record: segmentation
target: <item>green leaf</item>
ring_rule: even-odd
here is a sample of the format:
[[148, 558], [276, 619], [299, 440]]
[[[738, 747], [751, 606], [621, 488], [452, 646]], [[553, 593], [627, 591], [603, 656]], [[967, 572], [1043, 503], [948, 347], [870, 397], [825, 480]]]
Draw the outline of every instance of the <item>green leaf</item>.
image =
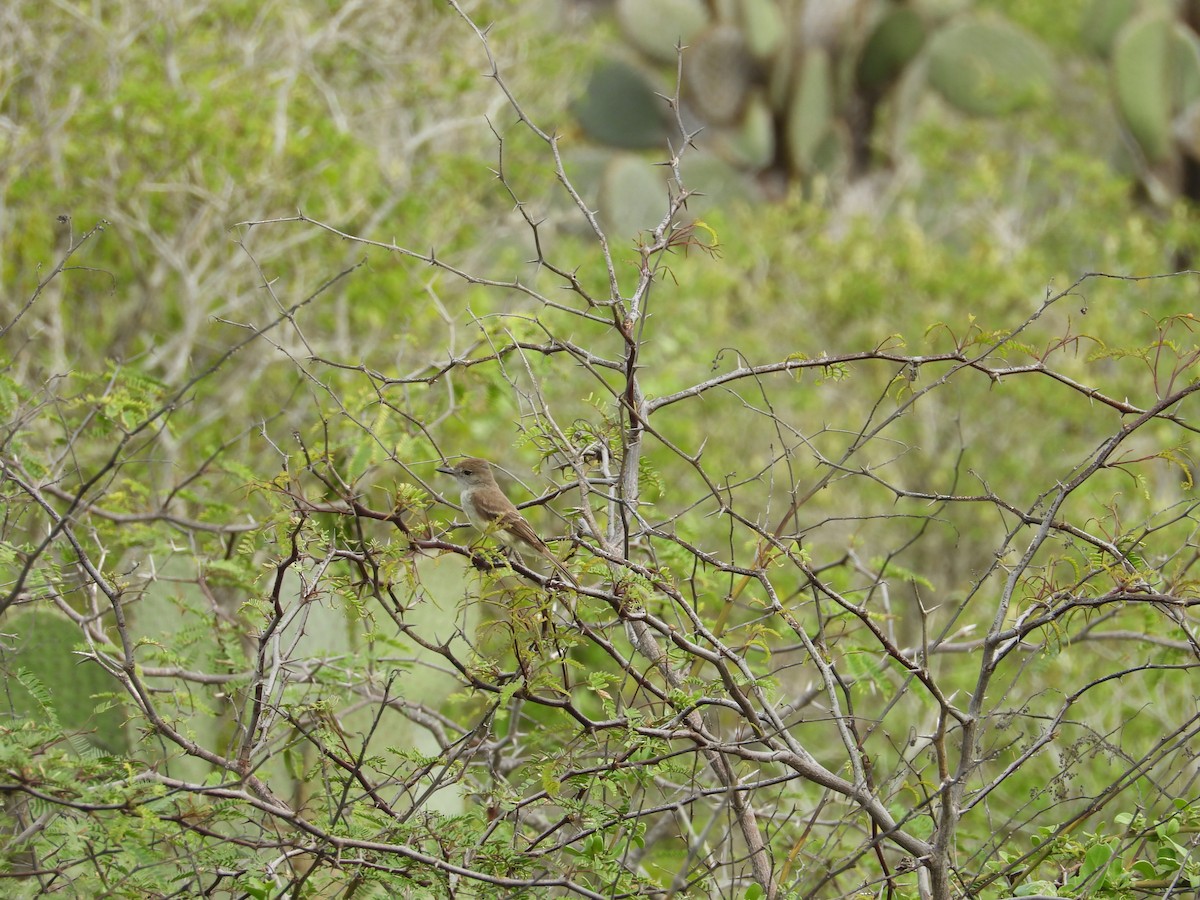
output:
[[1134, 862], [1130, 867], [1132, 872], [1144, 879], [1148, 879], [1157, 877], [1158, 873], [1153, 864], [1149, 860], [1139, 859]]

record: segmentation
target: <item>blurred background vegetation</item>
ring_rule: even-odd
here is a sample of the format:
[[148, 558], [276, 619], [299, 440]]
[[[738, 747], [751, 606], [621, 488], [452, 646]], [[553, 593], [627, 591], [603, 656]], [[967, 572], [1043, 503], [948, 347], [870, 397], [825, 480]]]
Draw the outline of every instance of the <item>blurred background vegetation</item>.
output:
[[[49, 483], [71, 493], [107, 460], [121, 431], [173, 397], [153, 450], [105, 474], [101, 506], [114, 517], [166, 507], [195, 522], [264, 524], [287, 518], [264, 490], [300, 441], [338, 460], [382, 509], [406, 479], [390, 461], [431, 466], [445, 452], [487, 455], [523, 473], [537, 463], [524, 407], [496, 367], [472, 367], [427, 385], [389, 385], [374, 376], [421, 377], [448, 360], [485, 352], [492, 314], [554, 318], [523, 294], [469, 283], [415, 260], [297, 223], [251, 225], [303, 213], [348, 234], [435, 254], [461, 271], [556, 291], [556, 280], [538, 266], [529, 230], [496, 177], [501, 138], [506, 181], [540, 221], [545, 252], [603, 296], [607, 279], [592, 237], [558, 184], [552, 160], [521, 126], [491, 79], [479, 40], [444, 3], [203, 0], [56, 2], [13, 0], [0, 9], [0, 399], [11, 447]], [[719, 244], [716, 254], [678, 253], [658, 290], [646, 391], [666, 395], [735, 365], [890, 347], [926, 355], [1012, 327], [1086, 271], [1142, 276], [1190, 268], [1197, 252], [1200, 142], [1200, 4], [1147, 0], [1035, 0], [536, 2], [491, 0], [463, 5], [488, 33], [508, 85], [532, 120], [560, 135], [565, 167], [606, 226], [624, 282], [634, 280], [635, 244], [666, 210], [666, 155], [680, 143], [665, 96], [677, 93], [676, 34], [688, 43], [679, 91], [685, 128], [703, 128], [681, 166], [686, 183], [704, 192], [687, 210]], [[1039, 382], [992, 383], [981, 376], [923, 400], [871, 457], [901, 481], [953, 493], [982, 471], [991, 489], [1022, 506], [1067, 472], [1119, 421]], [[196, 591], [227, 591], [229, 611], [259, 590], [264, 547], [220, 532], [191, 531], [184, 546], [170, 530], [149, 525], [94, 534], [111, 570], [128, 574], [156, 559], [160, 578], [187, 586], [148, 592], [140, 615], [164, 666], [245, 653], [235, 621], [213, 642]], [[1064, 334], [1079, 335], [1058, 368], [1119, 398], [1144, 383], [1160, 319], [1200, 308], [1200, 279], [1092, 282], [1021, 336], [1031, 358]], [[4, 627], [14, 722], [48, 707], [106, 752], [127, 752], [139, 735], [115, 710], [92, 714], [113, 686], [46, 648], [65, 645], [62, 619], [11, 608]], [[750, 476], [770, 469], [781, 449], [772, 419], [737, 419], [752, 395], [732, 391], [660, 426], [675, 446], [704, 449], [710, 471]], [[898, 396], [895, 368], [863, 367], [798, 377], [778, 417], [823, 429], [814, 442], [833, 457], [881, 400]], [[894, 562], [915, 574], [899, 603], [960, 597], [996, 551], [995, 535], [975, 518], [952, 509]], [[924, 522], [887, 515], [895, 496], [865, 481], [804, 508], [815, 532], [806, 548], [817, 564], [860, 548], [902, 547]], [[1126, 519], [1141, 524], [1190, 497], [1195, 463], [1186, 449], [1133, 483], [1114, 476], [1080, 499], [1082, 518], [1103, 519], [1119, 495]], [[1095, 729], [1137, 728], [1144, 744], [1162, 726], [1150, 704], [1193, 696], [1158, 682], [1116, 698]], [[666, 515], [705, 491], [665, 447], [649, 448], [647, 460], [668, 487], [653, 497]], [[546, 379], [545, 397], [562, 422], [598, 420], [593, 382]], [[337, 608], [314, 650], [361, 650], [363, 610]], [[5, 583], [15, 584], [39, 527], [15, 514], [0, 559]], [[614, 334], [563, 318], [555, 325], [599, 353], [618, 349]], [[226, 360], [232, 347], [354, 265], [353, 273]], [[784, 491], [761, 478], [738, 489], [746, 509], [772, 509]], [[102, 224], [30, 306], [39, 284], [84, 234]], [[694, 517], [698, 543], [721, 540], [720, 522]]]

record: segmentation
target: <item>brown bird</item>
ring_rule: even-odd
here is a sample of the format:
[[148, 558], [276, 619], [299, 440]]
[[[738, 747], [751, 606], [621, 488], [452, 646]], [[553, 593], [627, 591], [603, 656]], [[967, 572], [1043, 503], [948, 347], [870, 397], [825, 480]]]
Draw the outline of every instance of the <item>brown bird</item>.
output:
[[473, 525], [482, 533], [497, 539], [520, 555], [522, 550], [531, 549], [545, 558], [577, 588], [578, 583], [564, 564], [557, 559], [497, 484], [487, 461], [479, 458], [466, 458], [456, 465], [438, 467], [437, 471], [455, 477], [459, 484], [461, 505]]

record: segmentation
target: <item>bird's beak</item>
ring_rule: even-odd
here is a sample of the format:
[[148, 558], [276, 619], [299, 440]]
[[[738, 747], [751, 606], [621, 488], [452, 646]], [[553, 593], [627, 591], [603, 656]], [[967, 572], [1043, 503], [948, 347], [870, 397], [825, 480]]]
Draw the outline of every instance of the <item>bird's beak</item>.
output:
[[441, 466], [436, 468], [437, 472], [453, 476], [457, 474], [455, 469], [449, 466]]

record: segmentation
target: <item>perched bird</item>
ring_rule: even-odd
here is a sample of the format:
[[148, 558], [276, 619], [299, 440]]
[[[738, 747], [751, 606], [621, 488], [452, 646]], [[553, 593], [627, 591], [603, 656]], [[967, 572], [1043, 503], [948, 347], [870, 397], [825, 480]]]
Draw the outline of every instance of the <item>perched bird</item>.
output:
[[481, 532], [497, 539], [520, 555], [522, 550], [531, 549], [548, 560], [561, 574], [578, 588], [578, 583], [567, 568], [553, 554], [514, 505], [503, 492], [495, 480], [488, 462], [479, 458], [467, 458], [455, 465], [438, 467], [437, 471], [455, 477], [459, 484], [461, 505], [473, 525]]

